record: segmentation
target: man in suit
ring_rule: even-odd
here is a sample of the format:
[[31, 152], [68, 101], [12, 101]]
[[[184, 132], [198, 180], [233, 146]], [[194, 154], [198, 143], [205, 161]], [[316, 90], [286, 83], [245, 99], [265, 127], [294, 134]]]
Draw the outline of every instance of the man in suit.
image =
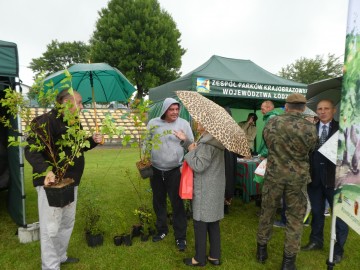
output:
[[[332, 100], [321, 100], [317, 106], [317, 113], [320, 121], [316, 125], [319, 138], [319, 143], [316, 150], [311, 154], [310, 161], [310, 166], [312, 182], [308, 186], [308, 194], [310, 199], [312, 210], [312, 216], [310, 240], [308, 244], [300, 249], [304, 251], [317, 250], [324, 248], [323, 247], [324, 238], [323, 233], [325, 218], [324, 214], [325, 206], [325, 199], [329, 201], [331, 209], [333, 209], [333, 199], [335, 192], [335, 177], [336, 165], [320, 153], [318, 150], [324, 142], [334, 134], [339, 128], [339, 123], [333, 119], [336, 110]], [[346, 241], [348, 233], [348, 227], [346, 223], [339, 218], [336, 218], [336, 243], [334, 249], [334, 258], [333, 262], [338, 263], [341, 261], [344, 251], [344, 245]]]

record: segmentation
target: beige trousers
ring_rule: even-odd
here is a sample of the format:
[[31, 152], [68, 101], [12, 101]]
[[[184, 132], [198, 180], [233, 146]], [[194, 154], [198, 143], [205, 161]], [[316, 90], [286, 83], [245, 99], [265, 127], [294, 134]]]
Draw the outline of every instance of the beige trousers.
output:
[[41, 258], [42, 262], [42, 270], [56, 270], [60, 269], [60, 263], [65, 261], [67, 258], [67, 250], [72, 231], [74, 226], [76, 209], [78, 187], [76, 185], [74, 192], [74, 202], [62, 208], [58, 207], [50, 207], [48, 203], [47, 197], [43, 186], [36, 187], [38, 195], [38, 205], [40, 229]]

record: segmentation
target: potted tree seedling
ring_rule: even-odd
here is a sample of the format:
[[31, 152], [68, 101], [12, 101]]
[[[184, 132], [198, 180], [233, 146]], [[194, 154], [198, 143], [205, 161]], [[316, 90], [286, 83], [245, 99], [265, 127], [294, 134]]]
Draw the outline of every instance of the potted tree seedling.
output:
[[103, 244], [104, 238], [104, 233], [101, 229], [100, 214], [101, 213], [98, 199], [94, 198], [94, 196], [90, 196], [90, 194], [87, 194], [88, 198], [87, 196], [86, 202], [83, 206], [83, 209], [82, 213], [85, 220], [85, 235], [88, 246], [93, 247], [99, 246]]
[[[150, 207], [148, 207], [146, 202], [150, 201], [150, 198], [144, 196], [146, 195], [150, 195], [151, 191], [150, 187], [145, 189], [146, 193], [144, 195], [141, 191], [140, 193], [141, 187], [145, 184], [138, 175], [136, 178], [133, 174], [131, 174], [129, 169], [125, 169], [125, 174], [130, 181], [130, 182], [133, 187], [139, 201], [140, 206], [135, 209], [133, 213], [138, 218], [138, 222], [132, 226], [132, 237], [141, 236], [141, 240], [145, 242], [149, 235], [153, 233], [153, 215]], [[139, 181], [137, 186], [136, 181]]]
[[[113, 241], [115, 246], [119, 246], [123, 244], [123, 241], [126, 229], [126, 225], [124, 221], [120, 218], [118, 219], [116, 219], [116, 224], [113, 226], [119, 227], [122, 229], [113, 237]], [[120, 223], [120, 227], [119, 225]]]
[[158, 127], [152, 126], [147, 129], [146, 127], [147, 115], [151, 101], [147, 100], [140, 99], [136, 99], [131, 105], [132, 117], [134, 125], [138, 132], [139, 136], [137, 142], [133, 142], [132, 146], [138, 147], [139, 151], [139, 156], [140, 158], [138, 162], [136, 162], [136, 166], [138, 169], [142, 178], [145, 179], [152, 176], [153, 173], [151, 163], [151, 151], [154, 149], [159, 149], [160, 144], [162, 143], [160, 139], [163, 135], [171, 134], [171, 130], [165, 130], [162, 134], [158, 134], [154, 135], [154, 130]]
[[[54, 104], [58, 114], [56, 117], [62, 117], [68, 123], [65, 135], [56, 142], [57, 151], [55, 150], [54, 143], [48, 129], [47, 123], [40, 123], [38, 117], [30, 122], [30, 113], [26, 103], [21, 94], [10, 89], [6, 90], [5, 98], [0, 101], [2, 106], [7, 108], [8, 115], [14, 118], [18, 116], [26, 120], [28, 124], [23, 132], [26, 138], [32, 142], [30, 144], [26, 141], [21, 141], [21, 138], [9, 137], [9, 146], [24, 146], [28, 147], [30, 151], [39, 152], [45, 152], [48, 160], [48, 167], [45, 172], [38, 174], [34, 174], [34, 178], [45, 176], [51, 169], [55, 175], [55, 182], [52, 187], [44, 187], [48, 200], [50, 206], [58, 207], [62, 207], [70, 203], [74, 200], [74, 192], [73, 179], [65, 178], [65, 174], [68, 168], [74, 164], [74, 159], [82, 154], [82, 149], [89, 146], [86, 132], [80, 128], [80, 120], [69, 110], [73, 105], [69, 103], [63, 104]], [[55, 100], [58, 91], [49, 91], [45, 93], [39, 91], [39, 99], [44, 100]], [[7, 126], [7, 122], [11, 119], [2, 119], [2, 122]], [[72, 93], [71, 86], [68, 93]], [[71, 80], [71, 75], [68, 79]]]
[[[38, 117], [31, 121], [29, 106], [20, 93], [9, 89], [5, 90], [5, 98], [0, 100], [1, 106], [6, 108], [9, 117], [2, 117], [0, 120], [5, 126], [11, 128], [10, 120], [19, 116], [28, 124], [22, 132], [27, 139], [31, 141], [30, 144], [19, 136], [18, 138], [12, 137], [8, 137], [9, 146], [17, 146], [28, 147], [30, 152], [42, 152], [47, 155], [48, 167], [45, 172], [38, 174], [34, 174], [34, 178], [45, 176], [50, 170], [54, 172], [55, 176], [55, 182], [52, 186], [44, 186], [50, 206], [57, 207], [63, 207], [74, 201], [74, 190], [73, 179], [65, 178], [66, 173], [70, 166], [73, 166], [75, 159], [81, 156], [86, 148], [90, 148], [90, 143], [88, 139], [91, 135], [86, 131], [82, 129], [78, 115], [73, 113], [73, 104], [69, 102], [62, 104], [54, 103], [59, 90], [52, 89], [44, 93], [44, 88], [42, 84], [43, 78], [38, 77], [34, 86], [37, 90], [39, 102], [43, 104], [48, 104], [52, 102], [55, 109], [54, 113], [57, 113], [56, 117], [61, 117], [66, 124], [66, 132], [55, 142], [52, 141], [47, 123], [40, 123]], [[73, 91], [71, 83], [71, 75], [66, 69], [62, 87], [67, 88], [70, 94], [73, 95]]]
[[122, 233], [121, 234], [114, 237], [114, 244], [116, 245], [120, 245], [131, 246], [132, 244], [132, 235], [129, 228], [128, 224], [124, 216], [122, 216], [120, 221], [120, 225]]
[[138, 217], [141, 230], [140, 232], [141, 240], [142, 241], [147, 241], [149, 237], [149, 236], [153, 234], [153, 226], [152, 228], [153, 221], [153, 217], [151, 209], [150, 209], [144, 205], [134, 210], [134, 214]]

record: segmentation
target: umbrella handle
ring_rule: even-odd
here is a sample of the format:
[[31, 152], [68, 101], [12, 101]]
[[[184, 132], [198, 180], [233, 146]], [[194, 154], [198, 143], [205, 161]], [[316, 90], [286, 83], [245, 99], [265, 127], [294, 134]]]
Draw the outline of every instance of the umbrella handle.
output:
[[[97, 114], [96, 103], [94, 93], [94, 89], [92, 85], [92, 97], [94, 110], [95, 120], [95, 129], [96, 133], [99, 133], [99, 127], [97, 121]], [[104, 137], [103, 135], [102, 140], [99, 144], [101, 144], [101, 145], [105, 143]]]

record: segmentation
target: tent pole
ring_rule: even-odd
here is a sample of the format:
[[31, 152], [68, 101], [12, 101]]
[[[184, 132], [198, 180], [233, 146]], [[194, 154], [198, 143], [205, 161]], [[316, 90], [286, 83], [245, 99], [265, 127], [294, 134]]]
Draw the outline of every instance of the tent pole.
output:
[[337, 217], [334, 213], [334, 211], [332, 211], [332, 215], [331, 230], [331, 237], [330, 246], [329, 257], [327, 261], [326, 260], [327, 267], [328, 265], [327, 270], [332, 270], [335, 265], [334, 261], [333, 263], [334, 244], [335, 246], [336, 236], [336, 217]]
[[[22, 214], [23, 219], [22, 226], [27, 226], [26, 219], [26, 207], [25, 196], [24, 175], [24, 153], [23, 149], [20, 145], [19, 148], [19, 167], [21, 183], [21, 196], [22, 208], [23, 216]], [[23, 141], [22, 126], [21, 122], [22, 122], [20, 114], [18, 112], [17, 117], [17, 122], [19, 133], [19, 138], [18, 138], [21, 142]], [[19, 84], [15, 87], [19, 89], [19, 93], [23, 94], [22, 93], [20, 85], [20, 81]]]
[[[22, 201], [23, 219], [23, 226], [26, 226], [26, 211], [25, 196], [24, 177], [24, 161], [23, 159], [24, 153], [23, 149], [20, 145], [19, 147], [19, 164], [21, 183], [21, 193]], [[19, 130], [20, 132], [20, 139], [22, 142], [23, 138], [22, 140], [21, 119], [19, 115], [18, 118], [18, 124], [20, 128]]]

